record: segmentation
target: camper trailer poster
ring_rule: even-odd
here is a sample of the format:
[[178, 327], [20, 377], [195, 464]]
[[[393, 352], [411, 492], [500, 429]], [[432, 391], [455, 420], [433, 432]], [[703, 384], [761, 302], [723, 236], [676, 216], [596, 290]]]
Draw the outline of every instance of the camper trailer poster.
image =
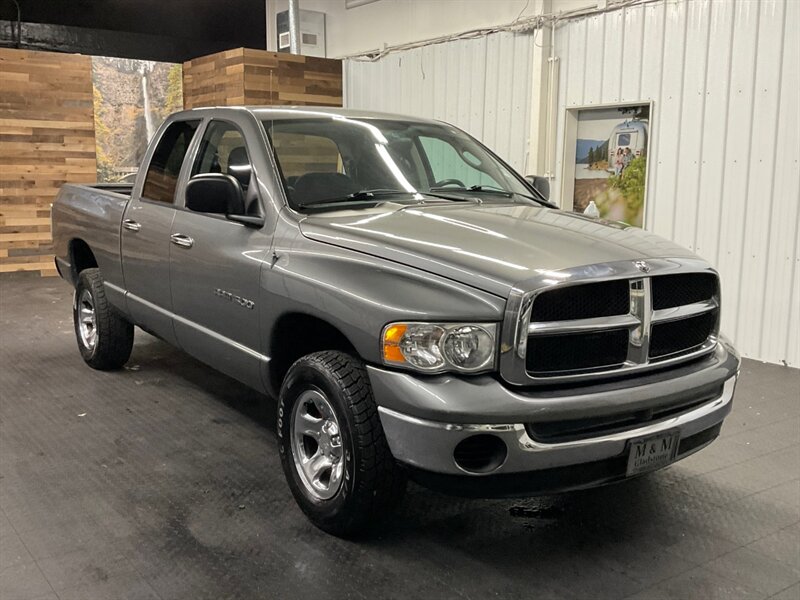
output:
[[582, 110], [578, 113], [573, 202], [573, 211], [583, 212], [590, 202], [594, 201], [602, 218], [642, 227], [644, 219], [647, 151], [649, 135], [649, 105], [634, 105]]

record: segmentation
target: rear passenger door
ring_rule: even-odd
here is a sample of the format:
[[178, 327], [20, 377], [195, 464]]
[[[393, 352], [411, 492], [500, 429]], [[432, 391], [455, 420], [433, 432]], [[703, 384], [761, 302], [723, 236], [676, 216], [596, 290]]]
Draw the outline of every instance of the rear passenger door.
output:
[[143, 184], [136, 185], [123, 217], [121, 232], [121, 243], [124, 281], [127, 294], [127, 306], [131, 319], [138, 325], [171, 343], [176, 343], [171, 314], [172, 306], [169, 263], [171, 227], [176, 213], [175, 200], [184, 160], [201, 120], [174, 121], [164, 128], [158, 143], [144, 160], [146, 167]]
[[[182, 348], [199, 359], [257, 389], [263, 389], [260, 373], [266, 362], [260, 347], [259, 314], [262, 308], [259, 303], [260, 275], [268, 255], [271, 239], [263, 230], [227, 220], [224, 215], [196, 212], [183, 208], [176, 213], [171, 232], [172, 241], [170, 271], [176, 335]], [[252, 151], [248, 148], [242, 131], [233, 123], [223, 120], [211, 120], [203, 132], [190, 175], [217, 173], [231, 175], [243, 189], [246, 215], [263, 216], [263, 210], [251, 164]]]

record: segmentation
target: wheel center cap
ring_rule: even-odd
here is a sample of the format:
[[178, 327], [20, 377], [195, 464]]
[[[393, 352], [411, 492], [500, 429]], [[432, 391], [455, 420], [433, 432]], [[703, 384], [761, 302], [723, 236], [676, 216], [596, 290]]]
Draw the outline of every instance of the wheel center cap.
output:
[[326, 420], [321, 429], [322, 431], [319, 442], [321, 452], [326, 456], [330, 457], [333, 456], [333, 448], [339, 445], [339, 434], [337, 424], [330, 420]]

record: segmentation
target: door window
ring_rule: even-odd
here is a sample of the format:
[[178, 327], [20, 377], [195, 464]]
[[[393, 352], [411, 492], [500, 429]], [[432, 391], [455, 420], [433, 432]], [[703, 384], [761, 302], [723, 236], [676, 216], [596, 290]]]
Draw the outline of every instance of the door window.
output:
[[159, 141], [148, 167], [142, 192], [142, 197], [148, 200], [170, 204], [173, 203], [179, 175], [188, 148], [199, 123], [196, 119], [196, 121], [178, 121], [171, 124], [166, 130]]
[[212, 121], [207, 128], [202, 139], [199, 152], [192, 171], [192, 176], [207, 173], [220, 173], [230, 175], [238, 181], [246, 195], [250, 184], [252, 169], [243, 134], [235, 125], [224, 121]]

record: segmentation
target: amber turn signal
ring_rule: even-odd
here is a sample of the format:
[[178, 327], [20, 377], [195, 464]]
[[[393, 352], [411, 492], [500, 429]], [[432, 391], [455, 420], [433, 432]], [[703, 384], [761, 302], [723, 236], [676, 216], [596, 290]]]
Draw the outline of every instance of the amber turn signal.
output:
[[399, 346], [400, 341], [407, 329], [406, 324], [395, 324], [384, 330], [383, 343], [383, 355], [385, 360], [393, 362], [405, 362], [405, 358]]

